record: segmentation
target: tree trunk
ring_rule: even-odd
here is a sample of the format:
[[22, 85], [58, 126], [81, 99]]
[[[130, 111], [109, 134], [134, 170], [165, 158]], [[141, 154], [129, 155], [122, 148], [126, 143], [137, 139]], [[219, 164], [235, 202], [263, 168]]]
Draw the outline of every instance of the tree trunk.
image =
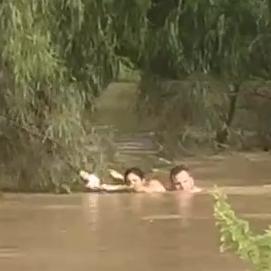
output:
[[217, 131], [216, 136], [216, 140], [219, 144], [223, 144], [227, 143], [229, 134], [229, 128], [231, 125], [234, 119], [238, 99], [238, 95], [240, 91], [240, 83], [235, 83], [233, 86], [233, 88], [230, 94], [230, 102], [229, 109], [226, 120], [225, 121], [222, 127]]

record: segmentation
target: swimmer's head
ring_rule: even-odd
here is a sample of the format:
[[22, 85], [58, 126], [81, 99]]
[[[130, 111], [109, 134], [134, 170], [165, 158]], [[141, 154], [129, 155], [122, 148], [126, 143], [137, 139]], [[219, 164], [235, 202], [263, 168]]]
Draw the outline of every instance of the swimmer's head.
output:
[[143, 171], [140, 169], [136, 167], [132, 167], [132, 168], [127, 169], [124, 174], [124, 182], [128, 185], [134, 186], [135, 185], [141, 183], [145, 180], [145, 176]]
[[187, 166], [182, 164], [182, 165], [175, 166], [175, 167], [171, 169], [170, 174], [170, 179], [171, 185], [174, 190], [181, 190], [188, 191], [194, 188], [194, 180], [192, 176], [190, 175], [189, 170]]

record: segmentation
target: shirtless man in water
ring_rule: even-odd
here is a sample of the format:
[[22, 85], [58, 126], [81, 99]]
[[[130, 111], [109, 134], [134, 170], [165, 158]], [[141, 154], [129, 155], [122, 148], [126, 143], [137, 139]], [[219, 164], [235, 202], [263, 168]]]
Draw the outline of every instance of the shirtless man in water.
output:
[[[136, 167], [126, 169], [124, 176], [114, 170], [110, 170], [110, 175], [116, 179], [120, 179], [124, 181], [124, 185], [115, 185], [101, 184], [100, 179], [96, 176], [94, 174], [90, 174], [82, 170], [80, 173], [81, 178], [87, 181], [86, 188], [92, 191], [105, 191], [109, 192], [118, 191], [144, 192], [147, 193], [162, 192], [166, 192], [165, 187], [157, 180], [152, 179], [150, 180], [146, 180], [143, 171]], [[193, 177], [191, 176], [187, 167], [183, 165], [179, 165], [174, 167], [170, 172], [170, 191], [179, 190], [190, 193], [195, 193], [200, 192], [203, 190], [195, 186]]]
[[171, 187], [170, 190], [181, 190], [185, 192], [196, 193], [200, 192], [203, 190], [202, 189], [196, 186], [195, 183], [194, 178], [192, 177], [190, 172], [187, 166], [183, 165], [179, 165], [174, 167], [173, 167], [170, 172], [170, 183]]

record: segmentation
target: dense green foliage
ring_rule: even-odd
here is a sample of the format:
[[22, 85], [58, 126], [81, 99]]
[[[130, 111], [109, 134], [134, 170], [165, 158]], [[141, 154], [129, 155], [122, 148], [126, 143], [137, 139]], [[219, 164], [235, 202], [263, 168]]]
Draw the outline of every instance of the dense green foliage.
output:
[[[257, 82], [257, 87], [253, 83], [249, 85], [254, 95], [255, 90], [269, 80], [271, 75], [270, 58], [270, 1], [230, 1], [194, 0], [192, 1], [156, 1], [155, 11], [150, 16], [150, 25], [145, 49], [143, 65], [144, 75], [142, 82], [142, 101], [146, 101], [148, 105], [157, 103], [157, 110], [163, 113], [158, 116], [163, 118], [164, 112], [174, 106], [167, 104], [168, 98], [176, 101], [175, 112], [170, 116], [165, 116], [165, 123], [173, 115], [179, 115], [179, 126], [201, 124], [201, 128], [206, 128], [217, 132], [216, 140], [224, 144], [228, 140], [229, 128], [233, 124], [238, 103], [238, 98], [242, 92], [248, 90], [247, 82]], [[193, 83], [184, 90], [180, 84], [173, 87], [172, 80], [185, 80]], [[158, 13], [159, 7], [167, 12], [162, 22], [157, 18], [160, 14]], [[221, 96], [218, 103], [214, 95], [215, 91]], [[183, 106], [184, 102], [190, 110], [184, 110]], [[194, 115], [199, 116], [195, 121]], [[265, 126], [269, 125], [265, 119]], [[264, 101], [265, 95], [261, 95]], [[188, 120], [187, 115], [191, 116]]]
[[244, 220], [239, 218], [232, 209], [223, 196], [216, 192], [215, 197], [216, 201], [214, 209], [216, 221], [220, 231], [220, 239], [222, 243], [221, 247], [222, 251], [229, 250], [234, 252], [242, 259], [246, 261], [252, 265], [255, 268], [253, 269], [258, 271], [271, 270], [271, 227], [262, 234], [256, 234], [251, 230], [248, 222]]
[[[86, 111], [90, 113], [94, 105], [94, 99], [106, 85], [117, 77], [120, 64], [126, 59], [116, 53], [124, 41], [136, 39], [141, 28], [134, 27], [146, 18], [141, 13], [142, 7], [135, 4], [128, 7], [127, 1], [105, 1], [61, 0], [53, 1], [47, 0], [37, 1], [13, 0], [0, 2], [1, 58], [1, 141], [2, 157], [1, 161], [13, 183], [19, 183], [20, 189], [33, 189], [32, 179], [39, 179], [34, 185], [38, 190], [51, 189], [61, 183], [60, 178], [68, 182], [72, 179], [66, 164], [72, 165], [73, 170], [85, 166], [91, 167], [90, 159], [100, 159], [96, 154], [102, 152], [90, 126], [86, 126], [83, 116]], [[94, 148], [95, 152], [90, 151], [88, 147]]]
[[[173, 79], [185, 79], [194, 74], [203, 74], [231, 85], [229, 102], [219, 123], [230, 125], [233, 119], [236, 98], [242, 82], [255, 78], [270, 79], [270, 10], [269, 1], [196, 0], [191, 1], [173, 0], [135, 0], [131, 1], [119, 0], [43, 0], [39, 1], [29, 0], [2, 1], [0, 3], [0, 27], [2, 39], [0, 43], [1, 133], [2, 164], [6, 170], [1, 173], [11, 176], [12, 182], [21, 184], [26, 190], [33, 186], [29, 179], [38, 178], [37, 189], [50, 189], [62, 183], [58, 178], [63, 178], [67, 182], [72, 179], [67, 164], [75, 170], [80, 167], [89, 167], [101, 152], [97, 137], [85, 119], [95, 107], [95, 99], [108, 84], [117, 78], [121, 66], [139, 70], [144, 78], [158, 79], [158, 84], [162, 78]], [[193, 106], [196, 115], [200, 115], [202, 111], [214, 112], [205, 119], [212, 119], [218, 111], [210, 111], [210, 103], [204, 98], [208, 87], [203, 92], [200, 86], [197, 91], [191, 92], [186, 98], [196, 104], [200, 110]], [[150, 87], [142, 91], [144, 99], [150, 92]], [[29, 171], [29, 165], [34, 167]]]
[[174, 78], [180, 78], [195, 72], [202, 72], [206, 74], [212, 74], [225, 77], [231, 80], [241, 81], [251, 75], [270, 78], [270, 61], [269, 50], [270, 44], [267, 42], [270, 37], [270, 24], [269, 1], [229, 1], [220, 0], [216, 1], [210, 0], [195, 0], [191, 1], [157, 1], [154, 16], [160, 17], [159, 8], [164, 9], [164, 5], [168, 6], [168, 13], [163, 23], [158, 24], [153, 16], [150, 16], [150, 26], [145, 51], [145, 64], [150, 66], [150, 71], [165, 77]]

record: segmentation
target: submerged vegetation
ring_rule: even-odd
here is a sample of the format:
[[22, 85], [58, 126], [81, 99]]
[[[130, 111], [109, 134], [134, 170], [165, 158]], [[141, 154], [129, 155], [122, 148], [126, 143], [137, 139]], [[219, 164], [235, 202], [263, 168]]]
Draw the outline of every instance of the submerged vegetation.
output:
[[216, 201], [214, 209], [216, 221], [220, 231], [221, 249], [222, 251], [229, 250], [234, 252], [242, 259], [249, 263], [256, 271], [266, 271], [271, 270], [271, 227], [262, 234], [257, 234], [252, 231], [248, 222], [238, 217], [232, 209], [228, 202], [226, 200], [223, 195], [217, 193], [213, 196], [215, 196]]
[[[77, 182], [76, 175], [78, 168], [99, 166], [101, 172], [107, 159], [104, 154], [103, 141], [89, 122], [88, 117], [95, 108], [95, 100], [110, 82], [117, 80], [120, 71], [127, 68], [139, 71], [141, 75], [141, 90], [140, 101], [145, 101], [148, 107], [154, 104], [153, 98], [158, 98], [159, 106], [169, 102], [171, 108], [179, 108], [177, 112], [183, 120], [182, 127], [197, 124], [216, 133], [216, 141], [224, 144], [228, 140], [229, 129], [233, 124], [239, 95], [248, 81], [254, 81], [253, 93], [265, 101], [269, 94], [255, 91], [270, 80], [270, 3], [266, 0], [258, 1], [223, 1], [201, 0], [188, 1], [176, 0], [135, 0], [131, 1], [121, 0], [47, 0], [37, 1], [11, 0], [0, 2], [0, 26], [2, 39], [0, 43], [1, 52], [0, 61], [1, 110], [0, 115], [1, 132], [0, 136], [1, 152], [1, 178], [11, 187], [23, 190], [57, 190], [66, 189]], [[172, 80], [192, 81], [192, 86], [183, 91], [178, 86], [176, 91], [165, 91]], [[263, 135], [270, 128], [265, 119], [261, 129]], [[268, 116], [269, 103], [266, 103], [264, 116]], [[210, 82], [218, 82], [219, 87], [215, 84], [210, 87]], [[177, 98], [176, 106], [171, 106]], [[263, 110], [263, 106], [259, 105], [259, 110]]]

